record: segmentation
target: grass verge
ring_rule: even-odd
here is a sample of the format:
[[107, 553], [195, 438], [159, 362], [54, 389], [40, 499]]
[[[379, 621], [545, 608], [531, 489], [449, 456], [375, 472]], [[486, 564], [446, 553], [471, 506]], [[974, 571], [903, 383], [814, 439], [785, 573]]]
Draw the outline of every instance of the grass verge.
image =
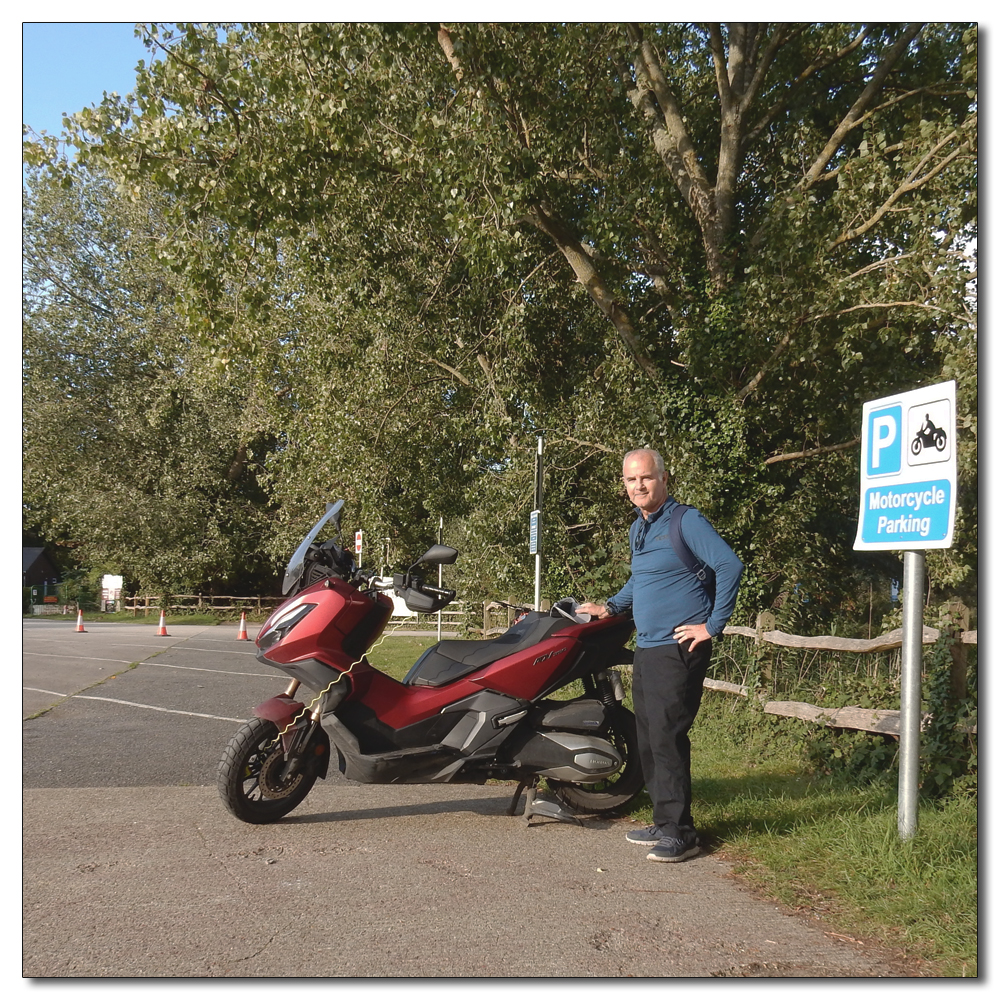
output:
[[[88, 612], [83, 613], [84, 623], [106, 623], [145, 624], [155, 628], [159, 623], [159, 614], [143, 615], [137, 616], [130, 612]], [[236, 625], [239, 620], [239, 615], [223, 618], [216, 614], [200, 613], [189, 613], [185, 614], [169, 614], [165, 616], [165, 625], [214, 625], [225, 624]], [[53, 621], [76, 622], [76, 614], [66, 615], [38, 616], [23, 615], [25, 619]], [[260, 616], [260, 622], [265, 619]]]
[[[754, 890], [809, 915], [820, 916], [831, 929], [857, 940], [888, 945], [925, 964], [927, 976], [974, 977], [978, 975], [978, 811], [976, 798], [919, 801], [917, 835], [905, 842], [898, 837], [896, 772], [871, 783], [849, 782], [841, 777], [810, 774], [794, 739], [782, 733], [782, 720], [764, 718], [720, 695], [708, 693], [692, 734], [693, 813], [704, 840], [734, 864], [734, 871]], [[645, 793], [632, 814], [640, 822], [651, 823], [651, 808]]]

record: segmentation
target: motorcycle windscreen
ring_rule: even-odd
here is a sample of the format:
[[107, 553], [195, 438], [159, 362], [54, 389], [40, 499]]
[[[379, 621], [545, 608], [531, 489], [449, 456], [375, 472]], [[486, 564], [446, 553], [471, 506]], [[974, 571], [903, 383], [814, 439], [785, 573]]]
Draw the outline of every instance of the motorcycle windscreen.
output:
[[288, 565], [282, 586], [282, 593], [287, 594], [295, 586], [302, 574], [305, 557], [310, 546], [323, 526], [342, 509], [345, 501], [341, 499], [333, 504], [328, 504], [326, 512], [316, 523], [297, 548]]

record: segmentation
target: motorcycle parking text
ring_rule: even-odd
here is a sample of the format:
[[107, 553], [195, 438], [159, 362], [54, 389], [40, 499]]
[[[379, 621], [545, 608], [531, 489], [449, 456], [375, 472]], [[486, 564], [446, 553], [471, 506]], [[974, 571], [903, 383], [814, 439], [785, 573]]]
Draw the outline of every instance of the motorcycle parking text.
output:
[[[902, 511], [897, 515], [880, 514], [877, 519], [877, 534], [902, 534], [917, 535], [925, 539], [931, 533], [934, 523], [934, 518], [948, 502], [948, 491], [939, 484], [931, 484], [924, 488], [906, 491], [886, 490], [871, 490], [868, 495], [868, 512], [894, 509]], [[922, 510], [928, 513], [924, 516], [915, 516]]]

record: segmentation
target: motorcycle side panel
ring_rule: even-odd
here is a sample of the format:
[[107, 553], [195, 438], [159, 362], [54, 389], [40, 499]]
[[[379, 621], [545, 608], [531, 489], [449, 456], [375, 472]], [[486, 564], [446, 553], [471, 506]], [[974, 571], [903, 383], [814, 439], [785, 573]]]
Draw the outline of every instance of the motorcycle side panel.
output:
[[339, 768], [346, 778], [363, 783], [428, 783], [438, 781], [448, 781], [462, 763], [460, 756], [454, 751], [441, 746], [424, 746], [373, 754], [365, 754], [354, 733], [332, 712], [322, 717], [322, 725], [332, 745], [337, 748]]
[[445, 709], [464, 698], [481, 693], [482, 688], [467, 677], [443, 688], [415, 687], [402, 684], [374, 669], [366, 663], [352, 670], [353, 695], [349, 700], [346, 710], [363, 706], [379, 723], [392, 730], [399, 730], [436, 717]]
[[374, 600], [338, 578], [330, 577], [305, 589], [275, 611], [261, 629], [261, 635], [268, 631], [272, 621], [297, 602], [315, 604], [313, 610], [276, 645], [267, 650], [268, 658], [279, 665], [311, 658], [321, 659], [340, 669], [345, 669], [358, 660], [381, 633], [392, 612], [392, 599], [381, 593]]
[[463, 699], [484, 690], [524, 702], [531, 701], [560, 687], [586, 672], [606, 668], [609, 661], [619, 662], [621, 650], [633, 627], [630, 619], [606, 619], [599, 623], [571, 624], [539, 643], [481, 668], [445, 685], [436, 687], [401, 684], [364, 663], [352, 671], [353, 692], [350, 702], [363, 704], [381, 722], [393, 730], [398, 730], [430, 718]]

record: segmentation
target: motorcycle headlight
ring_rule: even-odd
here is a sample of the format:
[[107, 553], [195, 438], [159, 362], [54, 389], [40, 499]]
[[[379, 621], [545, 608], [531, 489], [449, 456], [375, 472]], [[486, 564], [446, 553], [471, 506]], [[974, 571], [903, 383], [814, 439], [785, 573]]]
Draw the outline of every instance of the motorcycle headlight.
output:
[[256, 641], [258, 648], [265, 650], [270, 648], [278, 642], [284, 639], [292, 629], [308, 615], [317, 605], [308, 603], [295, 606], [278, 616], [269, 626], [266, 631], [259, 635]]

